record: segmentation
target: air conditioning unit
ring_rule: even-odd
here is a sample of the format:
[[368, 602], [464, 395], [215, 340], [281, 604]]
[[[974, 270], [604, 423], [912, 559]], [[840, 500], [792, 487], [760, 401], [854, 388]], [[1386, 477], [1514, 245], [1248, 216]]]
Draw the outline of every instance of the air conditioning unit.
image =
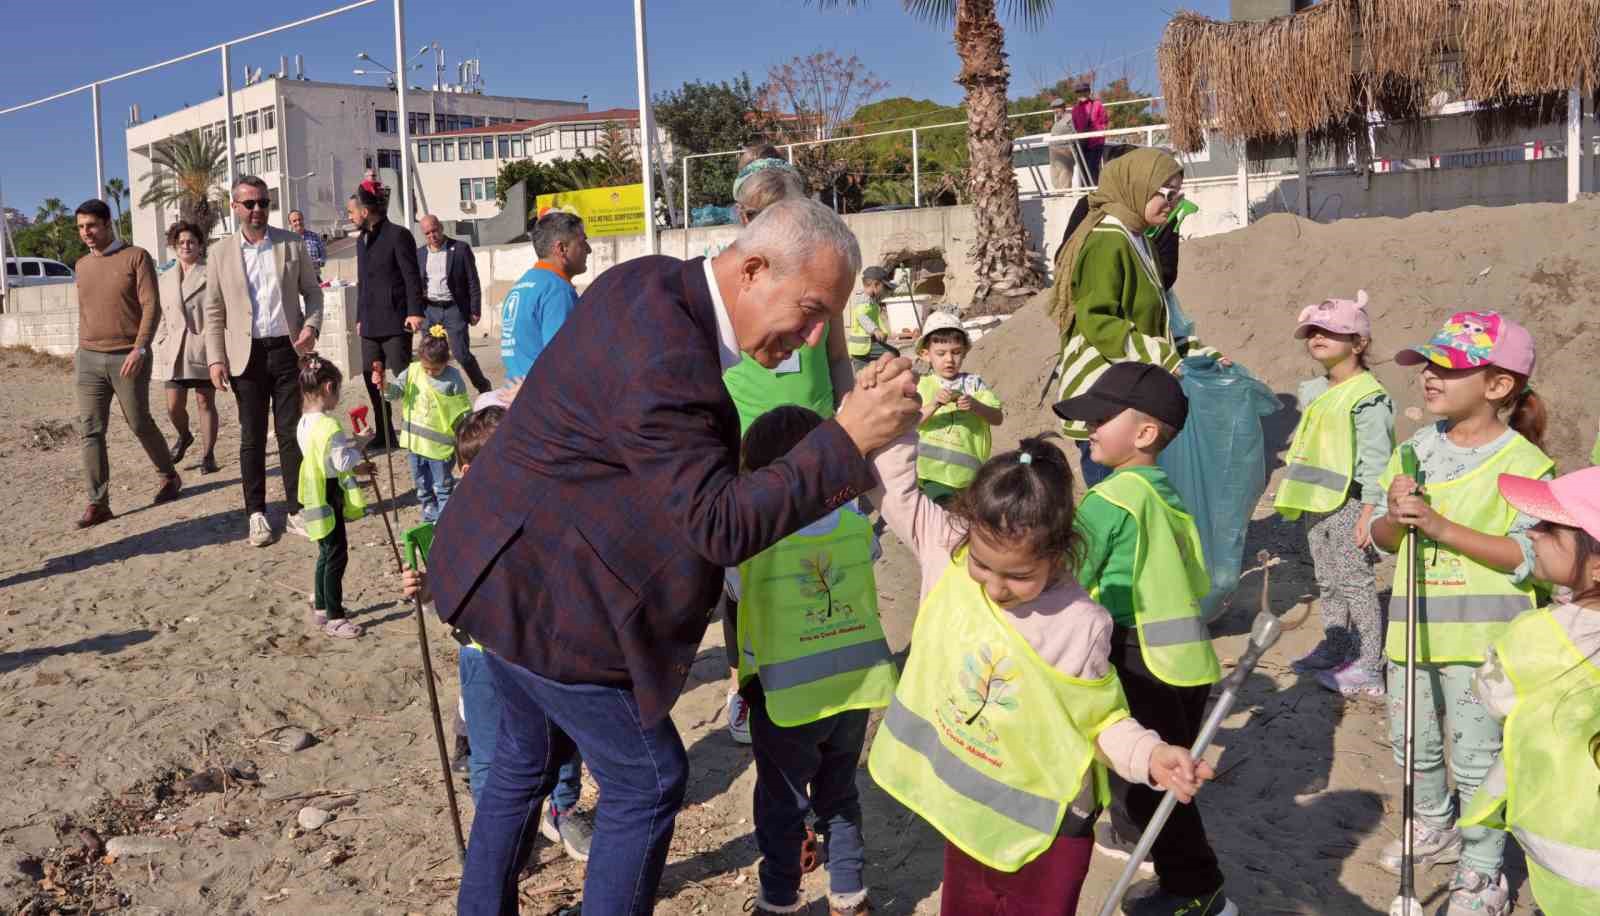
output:
[[471, 200], [464, 200], [460, 202], [460, 209], [464, 212], [474, 212], [475, 208], [475, 202]]

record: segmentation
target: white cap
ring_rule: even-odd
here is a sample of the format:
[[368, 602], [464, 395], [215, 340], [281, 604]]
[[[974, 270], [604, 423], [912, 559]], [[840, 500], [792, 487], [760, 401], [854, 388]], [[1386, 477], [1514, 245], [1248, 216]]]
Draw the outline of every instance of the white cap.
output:
[[916, 346], [919, 351], [925, 348], [925, 340], [927, 336], [937, 331], [951, 329], [960, 331], [970, 344], [970, 335], [963, 326], [961, 320], [953, 313], [942, 311], [935, 311], [928, 316], [921, 330]]

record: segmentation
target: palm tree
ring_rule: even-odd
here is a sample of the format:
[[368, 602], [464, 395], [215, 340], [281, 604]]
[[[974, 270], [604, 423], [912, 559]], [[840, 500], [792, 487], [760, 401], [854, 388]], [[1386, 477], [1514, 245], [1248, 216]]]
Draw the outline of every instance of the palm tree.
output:
[[[906, 11], [933, 24], [954, 25], [954, 42], [962, 66], [956, 80], [966, 91], [969, 161], [968, 186], [974, 210], [974, 238], [970, 254], [975, 265], [977, 282], [975, 300], [982, 302], [994, 294], [1010, 297], [1024, 295], [1044, 287], [1044, 278], [1032, 252], [1020, 212], [1019, 191], [1012, 165], [1012, 131], [1007, 115], [1009, 73], [1004, 46], [1004, 30], [999, 20], [996, 0], [900, 0]], [[1053, 0], [1005, 0], [1006, 12], [1029, 28], [1037, 27], [1053, 9]], [[866, 6], [867, 0], [813, 0], [821, 8]]]
[[144, 178], [150, 186], [141, 198], [140, 206], [175, 207], [183, 219], [194, 222], [208, 231], [216, 225], [228, 206], [225, 185], [227, 168], [225, 147], [220, 137], [203, 138], [199, 131], [191, 130], [155, 146], [152, 157], [153, 169]]
[[104, 187], [104, 191], [117, 212], [117, 220], [120, 224], [123, 209], [123, 200], [128, 197], [129, 192], [124, 181], [120, 178], [112, 178], [107, 181]]
[[47, 224], [70, 215], [71, 211], [67, 209], [63, 201], [57, 197], [51, 197], [44, 200], [36, 213], [35, 224]]

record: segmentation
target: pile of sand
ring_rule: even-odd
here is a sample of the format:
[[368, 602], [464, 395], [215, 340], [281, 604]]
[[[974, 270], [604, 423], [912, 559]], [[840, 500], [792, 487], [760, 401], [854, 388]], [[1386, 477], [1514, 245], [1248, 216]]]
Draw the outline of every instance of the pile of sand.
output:
[[[1600, 351], [1600, 324], [1590, 291], [1600, 289], [1600, 199], [1572, 204], [1533, 204], [1499, 208], [1468, 208], [1393, 218], [1349, 219], [1323, 225], [1282, 214], [1268, 216], [1245, 230], [1184, 242], [1178, 294], [1202, 335], [1281, 393], [1292, 395], [1299, 380], [1311, 377], [1317, 368], [1292, 336], [1299, 311], [1305, 304], [1366, 289], [1371, 297], [1376, 372], [1398, 402], [1398, 435], [1408, 436], [1419, 424], [1404, 413], [1421, 405], [1416, 373], [1392, 362], [1397, 349], [1426, 341], [1450, 312], [1460, 308], [1499, 309], [1530, 328], [1539, 351], [1533, 388], [1545, 399], [1552, 417], [1545, 447], [1565, 471], [1584, 466], [1596, 433], [1595, 373]], [[1020, 436], [1055, 425], [1048, 404], [1037, 406], [1059, 342], [1055, 324], [1045, 313], [1046, 293], [976, 344], [968, 365], [1004, 396], [1013, 419], [997, 433], [996, 449], [1008, 447]]]

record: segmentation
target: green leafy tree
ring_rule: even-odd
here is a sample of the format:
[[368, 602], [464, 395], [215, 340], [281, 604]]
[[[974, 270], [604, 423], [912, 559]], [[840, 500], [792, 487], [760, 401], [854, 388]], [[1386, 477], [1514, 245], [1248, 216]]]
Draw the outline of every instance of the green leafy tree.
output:
[[14, 231], [11, 241], [17, 255], [50, 258], [70, 265], [89, 251], [77, 234], [75, 217], [60, 198], [52, 197], [46, 199], [38, 209], [32, 223]]
[[107, 181], [104, 187], [104, 191], [106, 196], [116, 212], [119, 225], [125, 211], [124, 202], [129, 196], [129, 192], [122, 178], [112, 178]]
[[[684, 155], [736, 150], [765, 127], [769, 119], [760, 108], [756, 89], [752, 87], [748, 76], [742, 74], [737, 79], [716, 83], [687, 82], [677, 90], [657, 95], [653, 103], [656, 121], [672, 138], [675, 152], [674, 175], [681, 175]], [[731, 200], [731, 185], [737, 173], [736, 157], [730, 155], [693, 160], [689, 180], [689, 204], [691, 208], [711, 204], [725, 204]], [[675, 198], [682, 198], [682, 187], [672, 190]]]
[[[964, 88], [967, 114], [969, 159], [966, 178], [974, 208], [974, 231], [970, 254], [978, 281], [974, 296], [981, 303], [994, 294], [1019, 297], [1044, 286], [1044, 276], [1022, 221], [1019, 192], [1012, 161], [1012, 128], [1007, 116], [1010, 74], [996, 0], [900, 0], [906, 12], [932, 23], [954, 25], [954, 43], [961, 65], [956, 81]], [[1006, 10], [1026, 27], [1038, 27], [1053, 9], [1054, 0], [1006, 0]], [[868, 0], [805, 0], [824, 8], [865, 6]]]
[[[918, 132], [918, 156], [922, 200], [914, 202], [911, 160], [911, 139], [908, 133], [871, 138], [863, 141], [867, 151], [866, 180], [862, 202], [867, 206], [890, 205], [950, 205], [968, 202], [965, 179], [969, 155], [965, 132], [960, 126]], [[964, 108], [951, 108], [929, 100], [893, 98], [862, 107], [858, 110], [855, 121], [857, 128], [866, 133], [961, 122], [965, 119]]]
[[596, 144], [597, 150], [596, 158], [601, 162], [606, 171], [606, 186], [632, 184], [642, 181], [642, 171], [636, 152], [636, 144], [624, 126], [618, 121], [608, 121], [603, 125]]
[[228, 205], [226, 182], [226, 150], [221, 137], [204, 137], [196, 130], [178, 135], [155, 145], [152, 156], [153, 169], [144, 178], [150, 185], [140, 201], [140, 206], [170, 207], [177, 210], [181, 218], [195, 223], [208, 231], [219, 222]]

